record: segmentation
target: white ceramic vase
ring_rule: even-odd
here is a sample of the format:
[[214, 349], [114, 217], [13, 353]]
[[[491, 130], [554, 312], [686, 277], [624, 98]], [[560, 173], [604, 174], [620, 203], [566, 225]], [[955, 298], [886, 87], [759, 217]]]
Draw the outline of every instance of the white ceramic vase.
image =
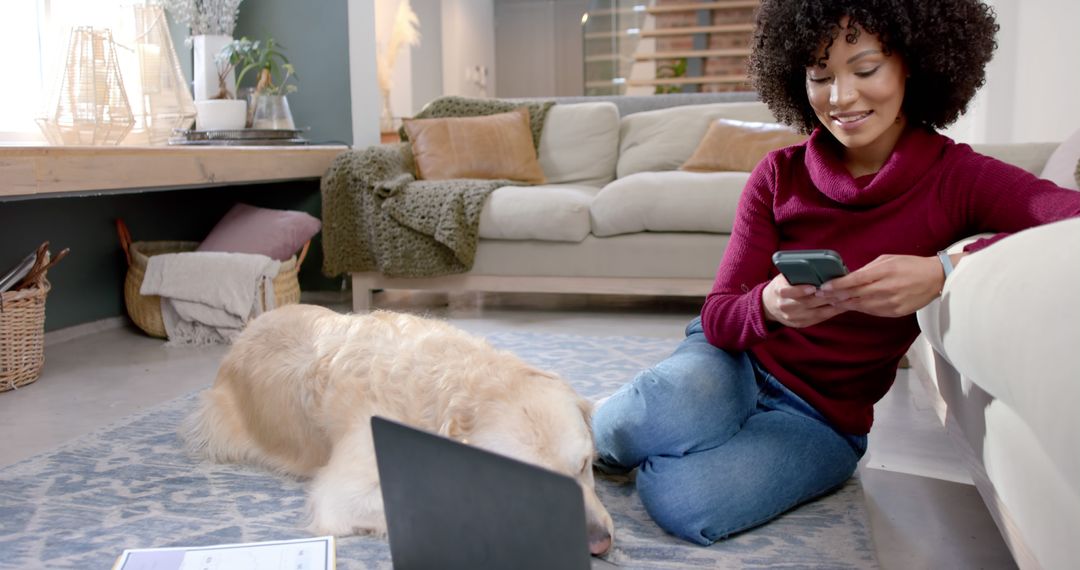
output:
[[247, 117], [247, 102], [243, 100], [229, 99], [219, 99], [215, 100], [196, 100], [195, 104], [197, 109], [196, 130], [227, 130], [244, 129]]
[[[216, 96], [220, 90], [217, 67], [214, 59], [220, 50], [232, 41], [232, 37], [225, 35], [197, 35], [192, 37], [193, 43], [193, 76], [194, 98], [197, 101], [210, 99]], [[230, 93], [235, 96], [236, 92], [235, 72], [230, 72], [226, 78], [226, 86]]]

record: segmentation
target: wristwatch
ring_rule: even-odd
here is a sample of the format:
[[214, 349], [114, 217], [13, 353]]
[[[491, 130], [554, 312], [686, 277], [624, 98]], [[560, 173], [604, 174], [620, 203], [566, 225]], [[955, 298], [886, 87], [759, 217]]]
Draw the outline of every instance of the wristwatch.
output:
[[944, 273], [946, 280], [952, 271], [953, 271], [954, 267], [950, 257], [948, 253], [944, 250], [938, 252], [937, 255], [943, 267]]

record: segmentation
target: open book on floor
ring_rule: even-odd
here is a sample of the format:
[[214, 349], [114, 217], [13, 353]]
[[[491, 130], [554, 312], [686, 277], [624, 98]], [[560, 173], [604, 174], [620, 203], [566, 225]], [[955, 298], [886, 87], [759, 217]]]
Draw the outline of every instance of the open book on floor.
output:
[[195, 547], [177, 547], [124, 550], [112, 570], [202, 570], [208, 568], [222, 570], [226, 569], [277, 570], [286, 568], [290, 570], [332, 570], [336, 569], [335, 541], [333, 535], [315, 538]]

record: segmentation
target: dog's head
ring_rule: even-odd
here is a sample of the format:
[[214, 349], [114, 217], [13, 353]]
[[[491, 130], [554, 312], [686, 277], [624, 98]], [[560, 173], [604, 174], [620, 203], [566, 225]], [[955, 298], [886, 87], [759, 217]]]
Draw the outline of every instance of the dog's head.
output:
[[534, 369], [528, 369], [524, 381], [509, 383], [505, 397], [500, 397], [496, 409], [477, 415], [469, 435], [461, 434], [473, 445], [567, 475], [577, 480], [583, 491], [590, 551], [597, 556], [610, 551], [613, 538], [613, 521], [596, 494], [592, 465], [595, 454], [591, 428], [592, 404], [579, 396], [562, 378]]

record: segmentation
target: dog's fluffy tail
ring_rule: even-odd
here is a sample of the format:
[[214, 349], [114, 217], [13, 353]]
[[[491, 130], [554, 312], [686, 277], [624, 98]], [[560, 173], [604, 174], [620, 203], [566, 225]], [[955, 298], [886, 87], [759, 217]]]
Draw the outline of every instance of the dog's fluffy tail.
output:
[[189, 453], [218, 463], [262, 463], [259, 458], [251, 455], [257, 447], [241, 424], [236, 408], [231, 401], [232, 395], [219, 387], [214, 387], [201, 394], [197, 410], [185, 419], [178, 431]]

